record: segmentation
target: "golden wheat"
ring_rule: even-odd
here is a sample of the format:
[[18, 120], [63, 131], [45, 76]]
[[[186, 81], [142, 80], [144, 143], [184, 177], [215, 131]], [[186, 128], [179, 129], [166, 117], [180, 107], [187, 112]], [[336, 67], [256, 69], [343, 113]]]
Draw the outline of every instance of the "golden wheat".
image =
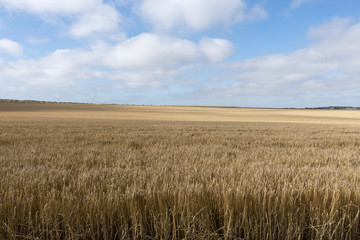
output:
[[[356, 123], [357, 115], [347, 111], [329, 112], [305, 111], [299, 118], [294, 117], [300, 112], [295, 110], [260, 110], [174, 107], [96, 106], [63, 105], [59, 110], [56, 106], [23, 104], [15, 111], [7, 105], [0, 114], [0, 239], [360, 239], [359, 209], [360, 203], [360, 127]], [[31, 110], [26, 110], [26, 106], [37, 106]]]

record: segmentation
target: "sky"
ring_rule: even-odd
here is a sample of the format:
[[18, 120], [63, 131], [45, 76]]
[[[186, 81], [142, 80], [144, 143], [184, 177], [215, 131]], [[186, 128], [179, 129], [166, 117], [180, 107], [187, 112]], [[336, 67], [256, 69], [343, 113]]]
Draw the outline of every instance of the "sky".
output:
[[233, 106], [244, 107], [268, 107], [272, 108], [332, 106], [360, 106], [360, 0], [284, 0], [280, 1], [268, 0], [56, 0], [0, 0], [0, 99], [24, 99], [51, 101], [124, 104]]

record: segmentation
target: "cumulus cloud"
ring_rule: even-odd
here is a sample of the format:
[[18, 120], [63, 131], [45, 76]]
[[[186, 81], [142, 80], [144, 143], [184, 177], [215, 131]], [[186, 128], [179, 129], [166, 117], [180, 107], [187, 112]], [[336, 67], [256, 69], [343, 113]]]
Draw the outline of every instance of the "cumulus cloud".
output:
[[199, 45], [200, 50], [204, 53], [211, 62], [220, 62], [228, 58], [232, 53], [232, 44], [228, 41], [224, 39], [222, 39], [204, 38], [200, 40]]
[[196, 44], [190, 41], [171, 37], [164, 37], [150, 33], [144, 33], [127, 40], [115, 46], [109, 54], [107, 61], [110, 66], [121, 68], [141, 68], [170, 67], [189, 62], [193, 62], [198, 60], [199, 56]]
[[232, 72], [233, 83], [221, 87], [227, 91], [236, 92], [250, 91], [253, 93], [269, 93], [275, 91], [281, 94], [286, 94], [281, 90], [286, 88], [286, 92], [291, 93], [302, 91], [318, 92], [325, 91], [330, 91], [335, 92], [340, 90], [349, 89], [360, 87], [360, 68], [360, 61], [358, 57], [360, 53], [360, 47], [358, 43], [360, 36], [360, 23], [350, 24], [349, 19], [334, 18], [333, 20], [319, 27], [312, 27], [309, 31], [308, 35], [315, 38], [316, 42], [312, 45], [306, 48], [287, 54], [277, 54], [259, 57], [243, 61], [232, 63], [230, 68]]
[[158, 35], [151, 33], [144, 33], [114, 45], [110, 45], [104, 42], [100, 42], [94, 45], [89, 50], [77, 49], [73, 50], [67, 49], [58, 50], [46, 57], [35, 60], [23, 60], [12, 62], [4, 63], [0, 70], [0, 80], [13, 79], [17, 79], [32, 85], [66, 85], [71, 84], [78, 80], [105, 79], [113, 81], [117, 80], [122, 82], [127, 86], [134, 87], [151, 83], [149, 86], [160, 86], [155, 79], [161, 79], [161, 76], [172, 77], [177, 69], [181, 69], [187, 66], [212, 62], [219, 62], [231, 55], [231, 43], [223, 39], [218, 39], [204, 38], [198, 43], [192, 41], [171, 37]]
[[108, 5], [100, 5], [99, 7], [88, 12], [86, 12], [79, 16], [77, 20], [70, 28], [70, 34], [76, 38], [83, 37], [91, 35], [95, 33], [104, 32], [115, 32], [118, 28], [118, 23], [120, 22], [121, 18], [118, 12], [113, 8]]
[[21, 56], [23, 51], [22, 46], [18, 43], [14, 41], [7, 39], [3, 38], [5, 39], [0, 39], [0, 52], [5, 52], [13, 56]]
[[143, 0], [139, 8], [139, 12], [142, 17], [152, 25], [155, 29], [163, 31], [168, 31], [179, 28], [187, 28], [193, 31], [199, 31], [206, 30], [214, 26], [221, 25], [229, 25], [243, 21], [251, 20], [251, 21], [264, 19], [268, 16], [266, 12], [261, 6], [256, 6], [249, 10], [243, 0], [225, 0], [221, 1], [215, 0], [195, 0], [191, 1], [175, 0]]
[[203, 38], [198, 44], [194, 42], [187, 40], [171, 37], [158, 35], [151, 33], [144, 33], [121, 43], [115, 46], [109, 53], [107, 60], [108, 64], [113, 67], [124, 68], [131, 68], [135, 69], [142, 68], [168, 68], [205, 61], [216, 62], [222, 61], [231, 55], [232, 51], [230, 42], [224, 39], [219, 39]]
[[61, 50], [58, 50], [46, 57], [41, 58], [37, 60], [22, 60], [4, 63], [0, 69], [1, 73], [0, 79], [4, 81], [14, 80], [33, 85], [44, 86], [63, 86], [71, 84], [75, 81], [86, 78], [87, 71], [86, 64], [89, 64], [92, 60], [92, 56], [87, 52], [79, 50], [72, 50], [65, 49]]
[[345, 18], [335, 17], [328, 22], [320, 26], [311, 26], [307, 34], [308, 37], [316, 40], [320, 40], [324, 41], [324, 40], [328, 39], [331, 41], [335, 38], [336, 38], [345, 34], [348, 29], [349, 26], [353, 23], [353, 19], [349, 18]]
[[0, 4], [4, 6], [9, 10], [19, 10], [38, 15], [48, 17], [49, 13], [56, 16], [66, 17], [75, 20], [69, 28], [69, 34], [75, 38], [91, 36], [95, 33], [109, 33], [118, 31], [118, 25], [121, 19], [121, 16], [115, 8], [102, 2], [102, 0], [60, 0], [62, 1], [54, 0], [44, 0], [40, 1], [28, 0], [19, 0], [15, 1], [11, 0], [0, 0]]
[[92, 9], [99, 4], [99, 0], [60, 0], [62, 1], [54, 0], [43, 0], [39, 1], [29, 0], [0, 0], [0, 4], [4, 5], [7, 9], [12, 10], [22, 10], [31, 13], [37, 13], [35, 14], [44, 13], [58, 13], [62, 14], [75, 13], [79, 13], [87, 11]]

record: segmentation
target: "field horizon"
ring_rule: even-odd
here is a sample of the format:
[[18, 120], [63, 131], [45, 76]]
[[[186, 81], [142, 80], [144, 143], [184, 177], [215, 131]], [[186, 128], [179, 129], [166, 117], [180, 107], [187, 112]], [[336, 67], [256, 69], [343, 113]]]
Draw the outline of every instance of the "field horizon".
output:
[[333, 105], [326, 106], [308, 107], [260, 107], [262, 106], [254, 107], [245, 106], [227, 105], [197, 105], [165, 104], [142, 104], [120, 103], [104, 103], [84, 102], [62, 101], [48, 101], [44, 100], [18, 99], [0, 99], [0, 102], [7, 103], [29, 103], [52, 104], [72, 104], [95, 105], [100, 105], [107, 106], [105, 105], [118, 106], [154, 106], [161, 107], [159, 106], [176, 107], [202, 107], [225, 108], [233, 108], [256, 109], [305, 109], [310, 110], [308, 109], [317, 110], [359, 110], [360, 107], [349, 106]]
[[133, 105], [101, 104], [42, 102], [30, 102], [14, 100], [0, 102], [0, 112], [6, 113], [6, 115], [2, 114], [0, 117], [11, 117], [34, 118], [38, 117], [51, 119], [52, 118], [67, 118], [71, 115], [72, 118], [85, 119], [141, 120], [164, 121], [200, 121], [223, 122], [272, 122], [295, 123], [335, 124], [352, 124], [356, 125], [360, 123], [360, 111], [355, 109], [310, 109], [276, 108], [259, 108], [212, 106], [175, 106]]

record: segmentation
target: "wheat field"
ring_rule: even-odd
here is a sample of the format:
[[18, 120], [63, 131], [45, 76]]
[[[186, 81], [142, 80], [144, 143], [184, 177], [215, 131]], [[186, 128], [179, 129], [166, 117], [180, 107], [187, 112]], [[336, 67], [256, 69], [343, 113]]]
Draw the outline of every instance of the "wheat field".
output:
[[360, 110], [327, 110], [259, 109], [205, 107], [137, 106], [74, 104], [4, 103], [0, 104], [0, 239], [360, 239]]

